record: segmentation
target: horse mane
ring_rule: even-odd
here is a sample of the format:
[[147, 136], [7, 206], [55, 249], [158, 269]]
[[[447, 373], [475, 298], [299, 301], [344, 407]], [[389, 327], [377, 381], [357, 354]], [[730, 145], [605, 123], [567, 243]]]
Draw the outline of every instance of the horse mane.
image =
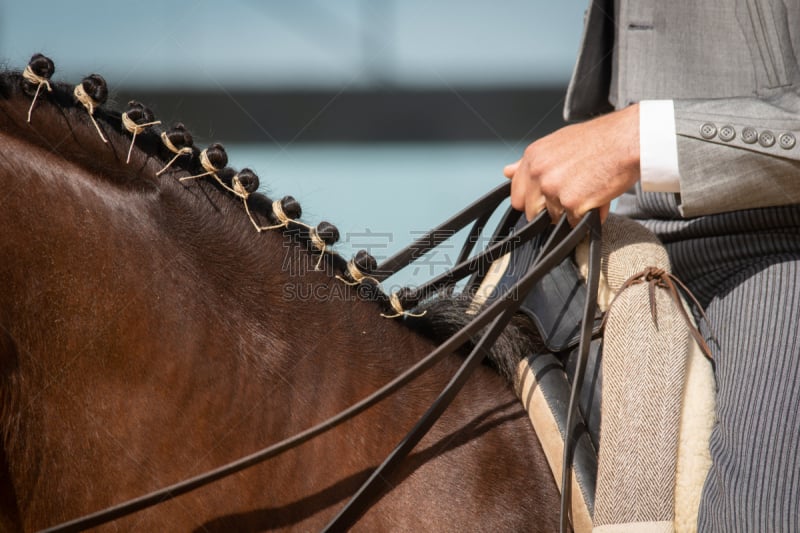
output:
[[[516, 386], [518, 381], [518, 367], [521, 360], [533, 353], [541, 353], [546, 350], [540, 334], [530, 318], [521, 313], [516, 313], [492, 346], [484, 359], [485, 363], [492, 367], [509, 383]], [[423, 302], [416, 311], [420, 311], [406, 318], [406, 323], [413, 329], [438, 344], [446, 340], [471, 321], [474, 305], [470, 296], [463, 294], [442, 294]], [[461, 352], [465, 355], [471, 350], [484, 330], [480, 330], [474, 338], [461, 348]]]
[[[87, 76], [77, 86], [49, 80], [55, 69], [51, 59], [36, 53], [24, 72], [8, 71], [0, 73], [0, 114], [0, 121], [15, 128], [14, 134], [87, 170], [97, 177], [133, 194], [160, 194], [166, 198], [189, 202], [189, 209], [204, 212], [212, 205], [220, 218], [208, 223], [236, 224], [235, 231], [228, 231], [232, 239], [242, 239], [241, 225], [246, 224], [253, 234], [275, 230], [314, 256], [318, 267], [357, 289], [351, 292], [362, 300], [377, 302], [383, 313], [396, 313], [397, 307], [393, 303], [423, 311], [419, 316], [403, 316], [403, 322], [414, 331], [439, 343], [469, 322], [469, 300], [464, 296], [438, 296], [423, 302], [417, 300], [413, 290], [401, 289], [392, 300], [370, 274], [378, 268], [375, 259], [362, 249], [348, 262], [331, 248], [339, 238], [338, 228], [326, 221], [313, 226], [300, 221], [303, 209], [291, 195], [275, 201], [257, 190], [260, 178], [248, 167], [238, 171], [228, 165], [227, 153], [221, 144], [215, 142], [202, 150], [194, 144], [193, 136], [181, 122], [167, 128], [157, 122], [153, 112], [140, 102], [130, 101], [125, 112], [107, 108], [108, 89], [105, 81], [98, 73]], [[495, 345], [488, 359], [509, 382], [514, 383], [519, 360], [540, 346], [533, 325], [525, 317], [514, 320]], [[176, 191], [172, 196], [164, 194], [165, 190]]]
[[[0, 73], [0, 112], [6, 114], [4, 124], [13, 126], [15, 135], [85, 169], [116, 186], [135, 193], [159, 193], [178, 184], [181, 192], [177, 194], [181, 200], [193, 202], [192, 208], [206, 209], [212, 204], [223, 219], [213, 223], [240, 224], [249, 217], [253, 234], [266, 230], [279, 230], [284, 236], [316, 256], [317, 268], [359, 286], [357, 293], [363, 299], [379, 302], [385, 312], [391, 310], [389, 299], [369, 276], [378, 263], [362, 249], [350, 260], [351, 264], [331, 248], [339, 239], [339, 230], [332, 224], [323, 220], [314, 227], [301, 221], [302, 211], [299, 202], [289, 195], [275, 201], [258, 191], [259, 178], [250, 168], [236, 170], [228, 165], [228, 157], [222, 144], [214, 143], [202, 150], [194, 144], [193, 136], [181, 122], [167, 128], [162, 126], [148, 107], [136, 101], [129, 102], [127, 112], [107, 108], [108, 88], [102, 76], [92, 73], [75, 86], [49, 80], [55, 70], [52, 60], [40, 54], [35, 54], [24, 72], [8, 71]], [[210, 194], [228, 198], [220, 201], [209, 202]], [[79, 99], [77, 88], [85, 95]]]

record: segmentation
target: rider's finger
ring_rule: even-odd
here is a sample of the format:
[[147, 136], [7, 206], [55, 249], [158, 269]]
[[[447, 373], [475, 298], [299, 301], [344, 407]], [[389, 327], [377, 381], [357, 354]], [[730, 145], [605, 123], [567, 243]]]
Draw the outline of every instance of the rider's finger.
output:
[[516, 161], [516, 162], [506, 165], [503, 170], [503, 173], [505, 177], [510, 179], [513, 178], [519, 167], [521, 162], [521, 160]]

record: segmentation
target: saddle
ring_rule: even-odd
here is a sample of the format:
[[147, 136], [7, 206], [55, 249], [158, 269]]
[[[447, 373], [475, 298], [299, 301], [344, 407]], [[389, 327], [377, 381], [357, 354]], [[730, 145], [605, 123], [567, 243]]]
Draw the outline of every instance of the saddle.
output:
[[[603, 229], [601, 289], [592, 330], [593, 338], [579, 396], [578, 429], [573, 436], [572, 491], [571, 513], [574, 531], [695, 531], [701, 488], [710, 463], [707, 445], [714, 416], [713, 373], [684, 321], [686, 313], [664, 289], [626, 285], [626, 281], [647, 268], [670, 269], [667, 254], [656, 237], [637, 223], [612, 214]], [[534, 322], [546, 349], [525, 359], [519, 367], [517, 391], [542, 442], [556, 481], [560, 487], [568, 404], [575, 372], [578, 342], [586, 295], [584, 252], [579, 247], [574, 257], [567, 258], [549, 273], [524, 297], [519, 309]], [[512, 287], [538, 255], [546, 235], [522, 245], [482, 279], [478, 295], [486, 295], [486, 301]], [[613, 300], [613, 306], [603, 333], [604, 313]], [[675, 421], [668, 424], [652, 417], [656, 414]], [[657, 320], [651, 315], [657, 309]]]
[[[559, 443], [543, 443], [551, 468], [557, 480], [561, 474], [563, 442], [567, 432], [567, 408], [575, 375], [583, 314], [587, 296], [586, 282], [573, 258], [567, 258], [546, 274], [522, 300], [519, 310], [534, 323], [546, 351], [528, 356], [527, 364], [536, 379], [538, 391], [530, 387], [521, 398], [526, 407], [536, 403], [537, 411], [528, 411], [538, 419], [537, 435], [558, 436]], [[581, 429], [575, 436], [574, 446], [573, 479], [579, 490], [574, 496], [573, 521], [578, 518], [591, 527], [597, 477], [600, 434], [602, 386], [602, 368], [600, 364], [603, 340], [601, 333], [603, 317], [602, 311], [596, 307], [592, 335], [584, 380], [581, 384], [579, 407], [576, 426]], [[524, 244], [506, 257], [499, 267], [482, 279], [479, 297], [487, 303], [492, 301], [513, 287], [540, 255], [543, 247], [550, 235], [548, 230]], [[515, 225], [515, 230], [522, 228], [526, 222], [522, 219]], [[548, 426], [546, 431], [540, 431], [542, 425]], [[518, 387], [518, 395], [524, 393]], [[537, 402], [532, 398], [536, 392]]]

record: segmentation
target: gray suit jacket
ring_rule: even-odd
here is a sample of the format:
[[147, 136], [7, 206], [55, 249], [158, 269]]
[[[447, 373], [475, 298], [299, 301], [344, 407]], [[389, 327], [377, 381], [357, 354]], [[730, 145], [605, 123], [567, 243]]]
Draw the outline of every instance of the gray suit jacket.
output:
[[[593, 0], [587, 12], [581, 50], [567, 94], [564, 112], [566, 120], [579, 120], [644, 99], [674, 98], [682, 192], [677, 200], [683, 217], [687, 217], [760, 207], [800, 204], [800, 2], [796, 0], [618, 0], [617, 13], [612, 0]], [[616, 56], [612, 51], [616, 40]]]

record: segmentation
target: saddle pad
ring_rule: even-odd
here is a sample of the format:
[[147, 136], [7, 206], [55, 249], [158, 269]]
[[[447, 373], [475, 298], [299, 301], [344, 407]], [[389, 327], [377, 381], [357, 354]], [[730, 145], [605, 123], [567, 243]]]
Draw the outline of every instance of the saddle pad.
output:
[[[567, 422], [567, 407], [569, 403], [570, 385], [560, 360], [552, 354], [544, 353], [530, 356], [522, 360], [518, 368], [517, 378], [517, 393], [529, 415], [531, 422], [544, 451], [559, 491], [561, 490], [564, 442]], [[586, 432], [577, 432], [572, 471], [572, 486], [578, 488], [572, 491], [572, 512], [573, 528], [576, 533], [589, 533], [592, 529], [592, 517], [594, 502], [597, 467], [597, 450]], [[584, 422], [581, 414], [577, 423], [580, 428]], [[594, 349], [599, 349], [599, 341], [595, 344]]]
[[[534, 323], [544, 344], [549, 351], [556, 353], [564, 352], [575, 347], [579, 340], [581, 322], [586, 299], [586, 287], [585, 282], [573, 260], [568, 257], [544, 276], [527, 295], [520, 295], [523, 299], [520, 308]], [[551, 231], [547, 231], [521, 246], [503, 258], [504, 268], [493, 282], [487, 298], [489, 302], [503, 294], [524, 276], [537, 258]], [[598, 309], [592, 334], [598, 334], [601, 326], [602, 314]], [[522, 217], [514, 229], [517, 230], [525, 225], [526, 219]], [[486, 288], [485, 283], [480, 286]]]
[[[658, 324], [651, 315], [649, 286], [642, 284], [627, 288], [613, 304], [603, 341], [602, 374], [608, 384], [602, 402], [602, 427], [597, 467], [596, 492], [593, 499], [586, 493], [592, 479], [583, 472], [578, 459], [573, 471], [573, 524], [575, 531], [614, 532], [672, 532], [695, 531], [701, 491], [710, 463], [708, 441], [714, 420], [714, 380], [710, 362], [706, 360], [690, 335], [675, 303], [659, 288], [654, 293]], [[552, 392], [566, 384], [564, 370], [555, 371], [557, 361], [533, 357], [523, 361], [519, 368], [518, 392], [543, 445], [556, 481], [560, 485], [563, 438], [558, 416], [564, 417], [567, 405], [564, 394]], [[611, 215], [604, 226], [602, 281], [607, 295], [614, 295], [628, 278], [650, 266], [669, 269], [666, 251], [651, 233], [635, 222]], [[575, 459], [591, 451], [591, 443], [585, 433], [580, 436]], [[576, 255], [580, 268], [584, 254], [579, 250]]]

